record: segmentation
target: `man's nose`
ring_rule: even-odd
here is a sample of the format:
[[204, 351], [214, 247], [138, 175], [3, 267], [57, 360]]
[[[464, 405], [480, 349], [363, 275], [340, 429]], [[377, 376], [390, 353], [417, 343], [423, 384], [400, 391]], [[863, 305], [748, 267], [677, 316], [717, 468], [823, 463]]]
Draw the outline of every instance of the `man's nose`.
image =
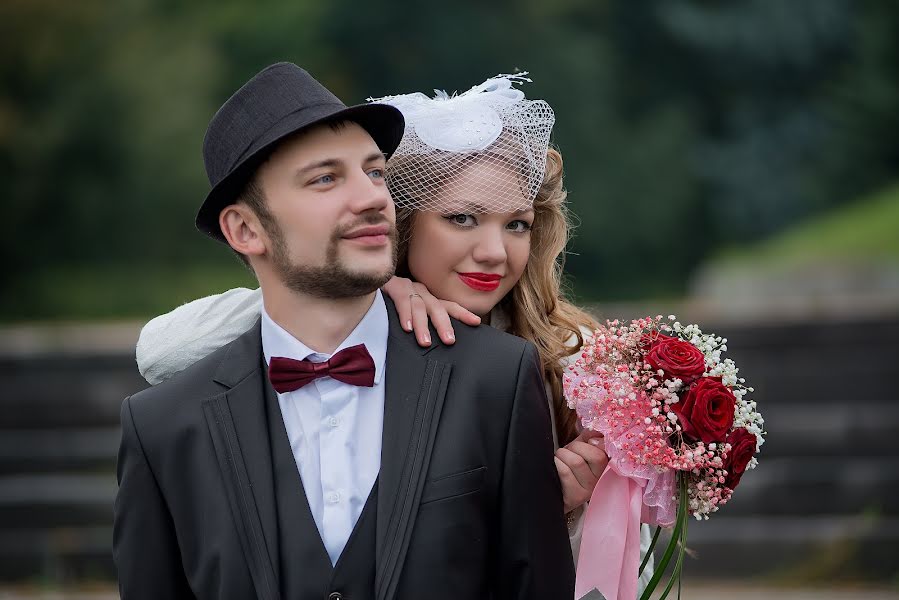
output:
[[363, 171], [353, 178], [353, 183], [351, 191], [351, 203], [353, 212], [357, 214], [372, 210], [381, 211], [387, 208], [392, 202], [391, 198], [384, 179], [373, 179], [371, 175]]

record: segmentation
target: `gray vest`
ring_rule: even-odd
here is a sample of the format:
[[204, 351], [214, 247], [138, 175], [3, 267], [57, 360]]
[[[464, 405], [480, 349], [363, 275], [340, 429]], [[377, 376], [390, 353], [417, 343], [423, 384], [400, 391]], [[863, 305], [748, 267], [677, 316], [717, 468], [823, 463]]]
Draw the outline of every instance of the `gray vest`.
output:
[[285, 600], [366, 600], [374, 597], [377, 500], [378, 484], [376, 480], [360, 516], [336, 565], [332, 566], [311, 513], [299, 473], [289, 442], [277, 398], [269, 385], [266, 397], [278, 525], [278, 541], [280, 553], [281, 597]]

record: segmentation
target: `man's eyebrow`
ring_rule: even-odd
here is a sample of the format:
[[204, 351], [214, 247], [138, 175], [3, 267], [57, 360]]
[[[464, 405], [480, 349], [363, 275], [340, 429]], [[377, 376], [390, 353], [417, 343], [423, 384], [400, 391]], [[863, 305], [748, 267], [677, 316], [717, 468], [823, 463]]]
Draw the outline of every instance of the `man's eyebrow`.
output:
[[295, 173], [295, 178], [300, 178], [306, 174], [317, 169], [330, 167], [331, 168], [339, 166], [341, 161], [333, 158], [329, 158], [314, 162], [300, 168]]
[[[299, 179], [310, 172], [322, 168], [334, 168], [342, 165], [343, 161], [335, 158], [328, 158], [308, 164], [298, 169], [295, 173], [295, 178]], [[363, 162], [367, 164], [373, 162], [386, 159], [385, 155], [380, 152], [373, 152], [364, 158]]]
[[368, 163], [373, 162], [379, 160], [386, 160], [385, 154], [381, 152], [373, 152], [364, 159], [364, 163]]

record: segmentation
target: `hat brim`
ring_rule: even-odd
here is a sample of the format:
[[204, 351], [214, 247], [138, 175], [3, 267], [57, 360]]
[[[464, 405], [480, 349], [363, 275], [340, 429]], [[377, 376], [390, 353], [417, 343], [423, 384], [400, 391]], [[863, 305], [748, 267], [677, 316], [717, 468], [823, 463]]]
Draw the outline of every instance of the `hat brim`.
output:
[[235, 201], [256, 169], [269, 155], [274, 146], [284, 138], [326, 121], [343, 120], [355, 122], [368, 132], [379, 148], [389, 158], [397, 148], [403, 136], [405, 123], [401, 111], [389, 105], [371, 103], [342, 108], [334, 105], [323, 105], [287, 115], [261, 136], [251, 145], [228, 175], [212, 188], [196, 215], [195, 225], [200, 231], [221, 242], [227, 243], [219, 225], [219, 215], [222, 209]]

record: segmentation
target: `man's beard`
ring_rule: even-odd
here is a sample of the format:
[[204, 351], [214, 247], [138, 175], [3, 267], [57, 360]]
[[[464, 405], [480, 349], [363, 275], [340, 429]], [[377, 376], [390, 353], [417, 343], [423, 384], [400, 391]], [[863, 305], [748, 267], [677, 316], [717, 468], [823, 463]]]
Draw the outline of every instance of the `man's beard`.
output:
[[[373, 212], [365, 215], [350, 225], [339, 227], [333, 231], [326, 250], [325, 263], [321, 266], [296, 265], [290, 259], [288, 246], [280, 227], [274, 222], [270, 223], [269, 234], [273, 244], [272, 261], [278, 276], [289, 289], [304, 294], [321, 298], [336, 299], [360, 297], [372, 292], [384, 285], [394, 274], [397, 261], [396, 227], [378, 213]], [[389, 224], [388, 238], [391, 248], [391, 263], [388, 269], [380, 273], [350, 271], [339, 258], [339, 244], [343, 235], [361, 226]]]

